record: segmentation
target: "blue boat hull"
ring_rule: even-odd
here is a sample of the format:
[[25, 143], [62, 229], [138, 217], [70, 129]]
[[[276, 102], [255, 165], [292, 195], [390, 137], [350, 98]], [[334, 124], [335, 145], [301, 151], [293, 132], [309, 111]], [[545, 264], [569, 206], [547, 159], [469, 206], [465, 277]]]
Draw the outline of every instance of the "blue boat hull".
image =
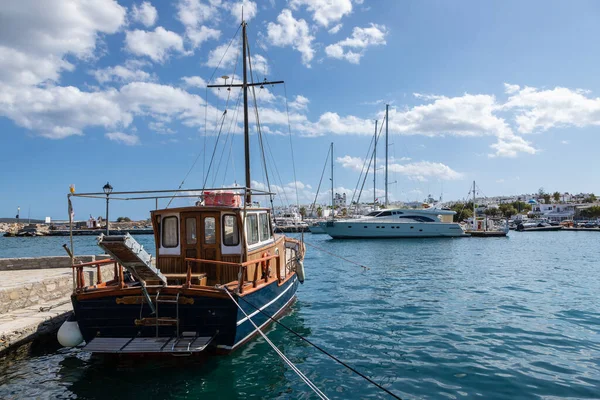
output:
[[[179, 306], [179, 334], [186, 332], [194, 332], [199, 336], [214, 337], [210, 346], [220, 352], [230, 352], [259, 333], [252, 322], [262, 329], [271, 321], [267, 316], [278, 316], [293, 303], [298, 285], [298, 280], [295, 274], [280, 285], [275, 281], [255, 291], [239, 297], [234, 296], [251, 321], [246, 316], [229, 297], [194, 295], [189, 291], [181, 295]], [[95, 298], [77, 298], [76, 294], [72, 298], [74, 312], [83, 338], [88, 343], [96, 337], [115, 338], [154, 337], [175, 337], [178, 333], [175, 324], [159, 325], [158, 330], [154, 321], [155, 316], [146, 302], [137, 300], [142, 298], [139, 291], [133, 292], [129, 290], [130, 294], [109, 295]], [[177, 315], [177, 305], [172, 303], [159, 303], [158, 313], [159, 319], [175, 319]]]

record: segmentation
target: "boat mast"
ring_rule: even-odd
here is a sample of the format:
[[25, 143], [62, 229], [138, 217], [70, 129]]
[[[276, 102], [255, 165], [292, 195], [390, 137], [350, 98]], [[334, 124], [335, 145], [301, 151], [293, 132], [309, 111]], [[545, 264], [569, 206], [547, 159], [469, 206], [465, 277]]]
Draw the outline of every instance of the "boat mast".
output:
[[251, 185], [250, 162], [249, 126], [248, 115], [248, 97], [247, 74], [247, 61], [246, 46], [247, 48], [246, 39], [247, 41], [246, 32], [246, 23], [243, 19], [242, 24], [242, 35], [243, 57], [243, 91], [244, 113], [244, 141], [245, 163], [245, 184], [246, 188], [245, 195], [245, 205], [251, 205], [251, 193], [250, 189]]
[[256, 82], [248, 83], [247, 70], [247, 58], [249, 58], [246, 30], [247, 23], [242, 19], [242, 30], [243, 64], [243, 84], [225, 84], [207, 85], [208, 88], [226, 88], [239, 87], [243, 89], [244, 111], [244, 139], [245, 161], [245, 205], [251, 205], [251, 193], [250, 154], [249, 131], [248, 104], [248, 87], [271, 85], [284, 83], [284, 81], [267, 81], [266, 79], [262, 82]]
[[388, 199], [388, 114], [389, 104], [386, 104], [386, 115], [385, 119], [386, 123], [385, 147], [385, 206], [387, 207], [389, 202]]
[[477, 230], [476, 211], [476, 203], [475, 205], [476, 197], [476, 188], [475, 181], [473, 181], [473, 230]]
[[375, 128], [374, 147], [373, 156], [374, 174], [373, 183], [374, 181], [374, 186], [373, 205], [373, 209], [375, 212], [376, 206], [376, 159], [377, 139], [377, 130], [378, 120], [375, 120]]
[[331, 146], [331, 208], [332, 206], [331, 218], [333, 221], [334, 217], [334, 171], [333, 152], [334, 144], [332, 141]]

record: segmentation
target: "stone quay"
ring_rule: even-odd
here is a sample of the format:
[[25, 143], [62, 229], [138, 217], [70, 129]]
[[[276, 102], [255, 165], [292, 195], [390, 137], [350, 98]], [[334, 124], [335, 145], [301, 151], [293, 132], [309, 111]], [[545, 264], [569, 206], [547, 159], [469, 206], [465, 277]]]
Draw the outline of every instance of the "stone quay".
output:
[[[39, 336], [55, 332], [72, 311], [70, 296], [73, 290], [73, 271], [71, 267], [71, 259], [67, 256], [55, 257], [13, 258], [0, 259], [0, 354], [14, 347], [32, 340]], [[76, 264], [106, 259], [108, 255], [84, 255], [75, 257]], [[94, 284], [97, 279], [96, 267], [84, 269], [86, 284]], [[114, 266], [110, 264], [102, 267], [101, 272], [104, 278], [113, 277]]]

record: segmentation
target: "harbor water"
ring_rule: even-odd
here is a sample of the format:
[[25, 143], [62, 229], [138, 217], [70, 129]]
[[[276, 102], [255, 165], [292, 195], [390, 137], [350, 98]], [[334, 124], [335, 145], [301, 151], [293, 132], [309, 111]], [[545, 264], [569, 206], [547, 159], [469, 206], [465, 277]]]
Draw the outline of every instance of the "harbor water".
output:
[[[305, 264], [307, 279], [298, 291], [298, 300], [281, 321], [297, 332], [343, 360], [404, 399], [471, 399], [551, 399], [600, 398], [600, 262], [598, 252], [600, 232], [511, 232], [507, 238], [422, 239], [404, 240], [332, 240], [326, 235], [304, 235], [307, 244], [364, 264], [367, 270], [307, 245]], [[260, 337], [229, 356], [197, 358], [105, 358], [61, 347], [50, 336], [5, 355], [0, 361], [0, 399], [42, 398], [119, 399], [143, 398], [154, 399], [311, 399], [316, 397]], [[276, 325], [269, 328], [266, 335], [330, 398], [344, 399], [389, 398], [386, 394]], [[66, 237], [0, 238], [0, 257], [63, 255]], [[98, 253], [93, 237], [75, 237], [76, 254]], [[149, 250], [153, 250], [153, 235], [136, 237]]]

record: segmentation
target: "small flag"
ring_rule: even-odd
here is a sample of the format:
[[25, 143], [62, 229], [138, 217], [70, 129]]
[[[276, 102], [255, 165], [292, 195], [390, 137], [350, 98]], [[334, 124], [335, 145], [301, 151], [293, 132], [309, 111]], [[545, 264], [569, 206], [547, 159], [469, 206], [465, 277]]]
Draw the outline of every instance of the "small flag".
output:
[[72, 223], [73, 223], [74, 217], [75, 215], [71, 200], [69, 197], [68, 202], [69, 218], [69, 222]]

